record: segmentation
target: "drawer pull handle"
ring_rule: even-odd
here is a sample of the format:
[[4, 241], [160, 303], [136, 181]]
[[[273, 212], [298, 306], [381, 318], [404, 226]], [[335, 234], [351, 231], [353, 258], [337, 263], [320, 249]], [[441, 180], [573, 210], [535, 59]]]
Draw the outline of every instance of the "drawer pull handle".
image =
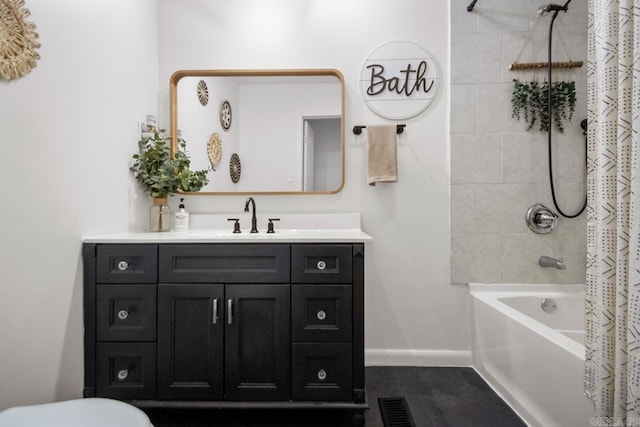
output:
[[125, 271], [127, 270], [129, 266], [128, 262], [124, 261], [120, 261], [117, 266], [120, 271]]
[[126, 310], [120, 310], [119, 312], [118, 310], [117, 317], [121, 320], [125, 320], [129, 316], [129, 312]]
[[117, 377], [119, 381], [125, 381], [128, 376], [128, 371], [127, 369], [123, 369], [119, 371], [118, 370]]
[[327, 266], [325, 261], [323, 260], [321, 260], [317, 262], [317, 268], [320, 270], [324, 270], [326, 267]]
[[317, 318], [320, 320], [325, 320], [326, 316], [326, 312], [323, 310], [319, 310], [317, 313]]
[[218, 300], [219, 299], [215, 298], [212, 300], [213, 308], [213, 324], [217, 324], [218, 318], [219, 320], [218, 313]]
[[317, 376], [320, 381], [324, 381], [327, 377], [327, 374], [325, 370], [324, 369], [320, 369], [317, 374]]
[[233, 320], [233, 316], [232, 312], [233, 306], [233, 301], [232, 299], [228, 299], [227, 304], [227, 322], [230, 326], [232, 324]]

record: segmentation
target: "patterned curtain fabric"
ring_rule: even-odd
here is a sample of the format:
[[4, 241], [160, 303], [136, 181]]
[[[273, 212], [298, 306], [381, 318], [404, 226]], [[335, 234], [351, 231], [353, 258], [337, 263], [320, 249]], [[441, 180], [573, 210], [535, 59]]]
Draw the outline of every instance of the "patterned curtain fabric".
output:
[[588, 174], [586, 326], [586, 343], [585, 392], [595, 403], [597, 415], [606, 419], [606, 425], [640, 425], [640, 152], [640, 0], [589, 0], [588, 83]]

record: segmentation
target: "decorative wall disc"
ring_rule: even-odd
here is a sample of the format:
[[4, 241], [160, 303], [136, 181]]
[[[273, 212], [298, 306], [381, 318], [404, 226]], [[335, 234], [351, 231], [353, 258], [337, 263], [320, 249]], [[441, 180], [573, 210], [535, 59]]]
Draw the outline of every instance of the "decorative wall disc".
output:
[[27, 21], [26, 20], [30, 13], [28, 9], [24, 8], [24, 0], [2, 0], [0, 3], [0, 78], [11, 80], [21, 77], [27, 74], [36, 66], [36, 62], [40, 57], [36, 50], [41, 46], [38, 40], [38, 35], [35, 24]]
[[230, 162], [230, 176], [233, 183], [237, 183], [239, 181], [241, 174], [241, 167], [240, 160], [238, 155], [234, 153], [231, 157]]
[[206, 106], [208, 103], [209, 96], [208, 92], [208, 88], [206, 83], [204, 80], [200, 80], [197, 86], [197, 90], [198, 98], [202, 106]]
[[411, 118], [426, 110], [432, 102], [436, 98], [440, 82], [438, 66], [434, 56], [417, 44], [407, 41], [392, 41], [377, 48], [367, 59], [362, 67], [360, 81], [361, 95], [363, 100], [371, 110], [382, 117], [395, 120]]
[[222, 143], [220, 135], [216, 132], [211, 134], [207, 143], [207, 152], [209, 160], [211, 164], [214, 169], [220, 163], [222, 156], [222, 148], [221, 143]]
[[220, 110], [220, 121], [221, 125], [225, 131], [229, 129], [231, 125], [232, 119], [232, 112], [230, 104], [228, 100], [225, 100], [222, 104]]

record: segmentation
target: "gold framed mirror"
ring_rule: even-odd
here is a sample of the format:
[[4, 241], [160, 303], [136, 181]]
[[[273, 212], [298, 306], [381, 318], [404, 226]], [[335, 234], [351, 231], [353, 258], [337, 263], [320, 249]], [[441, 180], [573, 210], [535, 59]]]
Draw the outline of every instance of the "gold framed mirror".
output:
[[[171, 150], [172, 156], [178, 148], [178, 135], [186, 141], [186, 148], [191, 160], [191, 168], [196, 170], [214, 166], [215, 172], [209, 172], [210, 182], [199, 192], [188, 194], [201, 195], [244, 194], [333, 194], [342, 190], [345, 178], [345, 161], [344, 78], [337, 69], [289, 69], [285, 70], [179, 70], [172, 75], [170, 81], [170, 118]], [[211, 163], [211, 139], [220, 139], [215, 165]], [[234, 159], [237, 165], [240, 158], [242, 163], [242, 174], [231, 174]], [[203, 81], [208, 89], [208, 101], [204, 106], [201, 101]]]

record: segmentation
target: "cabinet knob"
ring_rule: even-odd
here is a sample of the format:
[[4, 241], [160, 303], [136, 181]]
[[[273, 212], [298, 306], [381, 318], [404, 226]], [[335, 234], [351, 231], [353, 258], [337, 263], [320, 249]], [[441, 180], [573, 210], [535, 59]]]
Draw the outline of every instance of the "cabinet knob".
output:
[[321, 260], [317, 262], [317, 268], [320, 270], [324, 270], [326, 267], [327, 266], [325, 261], [323, 260]]
[[120, 261], [117, 266], [120, 271], [124, 271], [128, 269], [129, 265], [128, 262], [124, 261]]
[[128, 371], [127, 369], [123, 369], [119, 371], [118, 370], [117, 377], [119, 381], [124, 381], [128, 376]]
[[125, 320], [129, 316], [129, 312], [126, 310], [120, 310], [119, 312], [118, 310], [117, 317], [121, 320]]
[[319, 310], [316, 315], [319, 320], [324, 320], [326, 317], [326, 312], [323, 310]]
[[327, 374], [325, 370], [324, 369], [320, 369], [317, 374], [318, 379], [322, 381], [323, 381], [327, 378]]

